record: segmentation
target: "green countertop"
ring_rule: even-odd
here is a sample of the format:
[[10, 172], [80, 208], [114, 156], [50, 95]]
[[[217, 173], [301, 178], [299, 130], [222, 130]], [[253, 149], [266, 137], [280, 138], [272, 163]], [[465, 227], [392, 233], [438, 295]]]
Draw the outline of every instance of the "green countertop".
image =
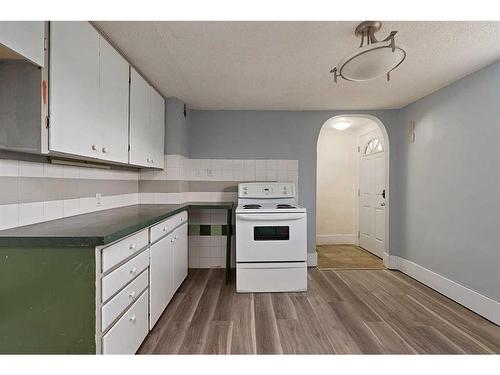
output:
[[20, 247], [31, 246], [41, 247], [45, 246], [66, 247], [91, 247], [105, 245], [156, 223], [184, 210], [193, 208], [202, 209], [230, 209], [234, 207], [234, 202], [190, 202], [182, 204], [169, 204], [163, 205], [147, 204], [141, 204], [106, 210], [59, 219], [0, 231], [0, 246], [16, 246]]

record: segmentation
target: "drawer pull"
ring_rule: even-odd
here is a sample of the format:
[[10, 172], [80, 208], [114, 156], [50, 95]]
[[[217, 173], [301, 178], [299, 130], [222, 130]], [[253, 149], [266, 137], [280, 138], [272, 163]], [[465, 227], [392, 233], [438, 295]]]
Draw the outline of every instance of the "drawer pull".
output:
[[173, 236], [171, 239], [171, 243], [172, 243], [176, 240], [175, 239]]
[[130, 273], [135, 275], [137, 272], [137, 271], [136, 267], [133, 267], [130, 271]]
[[166, 232], [167, 231], [167, 227], [163, 227], [163, 231]]
[[177, 240], [178, 238], [178, 236], [176, 235], [174, 235], [174, 240]]
[[132, 315], [129, 319], [131, 322], [135, 322], [136, 320], [136, 315], [134, 315], [136, 314]]
[[129, 297], [133, 299], [134, 298], [135, 298], [136, 293], [137, 292], [133, 291], [129, 293]]
[[136, 245], [137, 244], [134, 243], [130, 244], [129, 249], [131, 250], [135, 250], [136, 249]]

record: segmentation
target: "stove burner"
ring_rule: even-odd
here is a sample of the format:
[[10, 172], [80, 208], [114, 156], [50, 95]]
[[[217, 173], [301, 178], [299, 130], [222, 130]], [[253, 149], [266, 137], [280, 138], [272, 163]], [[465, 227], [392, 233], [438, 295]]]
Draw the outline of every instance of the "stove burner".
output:
[[276, 208], [281, 209], [287, 209], [296, 208], [296, 207], [289, 204], [277, 204]]
[[247, 204], [242, 207], [245, 209], [256, 209], [261, 208], [261, 205], [257, 204]]

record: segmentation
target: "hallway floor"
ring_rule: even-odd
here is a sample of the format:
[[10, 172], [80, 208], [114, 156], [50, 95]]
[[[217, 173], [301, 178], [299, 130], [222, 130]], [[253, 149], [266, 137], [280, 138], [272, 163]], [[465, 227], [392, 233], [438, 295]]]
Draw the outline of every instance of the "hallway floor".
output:
[[187, 278], [139, 350], [139, 354], [281, 354], [410, 353], [452, 354], [457, 353], [500, 353], [500, 327], [484, 319], [467, 309], [418, 282], [397, 271], [381, 270], [359, 270], [325, 271], [310, 268], [308, 272], [308, 291], [297, 293], [257, 293], [239, 294], [235, 292], [234, 273], [230, 284], [224, 284], [224, 271], [220, 269], [191, 269]]
[[358, 246], [346, 244], [347, 245], [323, 245], [317, 246], [317, 250], [318, 262], [317, 267], [321, 270], [332, 270], [355, 269], [385, 269], [382, 260], [376, 256]]

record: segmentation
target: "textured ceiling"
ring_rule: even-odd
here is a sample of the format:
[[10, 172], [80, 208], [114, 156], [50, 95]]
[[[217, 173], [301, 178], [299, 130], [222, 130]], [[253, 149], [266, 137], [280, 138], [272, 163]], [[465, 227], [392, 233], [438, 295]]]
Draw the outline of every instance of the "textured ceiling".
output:
[[335, 85], [329, 72], [343, 57], [357, 48], [360, 40], [353, 35], [357, 22], [133, 22], [94, 22], [164, 96], [175, 96], [186, 102], [191, 108], [208, 109], [320, 110], [327, 109], [372, 109], [399, 108], [499, 59], [500, 55], [500, 22], [384, 22], [382, 29], [377, 35], [381, 40], [392, 30], [399, 30], [395, 41], [407, 49], [406, 61], [392, 73], [390, 83], [383, 77], [369, 82], [355, 83], [341, 80]]

